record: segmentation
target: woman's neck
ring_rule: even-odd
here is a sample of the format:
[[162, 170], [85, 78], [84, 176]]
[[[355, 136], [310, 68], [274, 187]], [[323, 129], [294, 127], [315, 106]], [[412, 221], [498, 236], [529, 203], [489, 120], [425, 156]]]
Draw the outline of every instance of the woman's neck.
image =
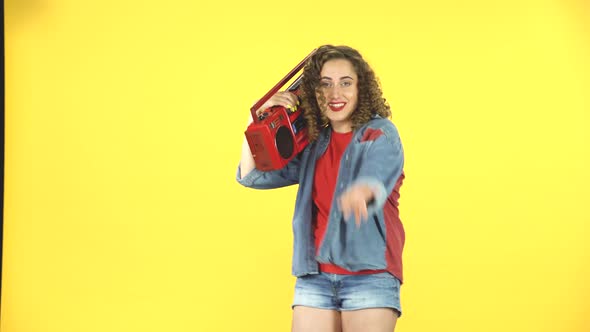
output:
[[332, 130], [335, 132], [340, 133], [347, 133], [352, 131], [352, 123], [349, 121], [342, 123], [331, 123]]

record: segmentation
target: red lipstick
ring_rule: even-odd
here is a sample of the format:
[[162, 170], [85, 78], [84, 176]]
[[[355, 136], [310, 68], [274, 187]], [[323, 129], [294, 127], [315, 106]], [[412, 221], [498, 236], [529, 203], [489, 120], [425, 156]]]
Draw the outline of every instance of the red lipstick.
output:
[[338, 112], [342, 110], [346, 105], [346, 103], [344, 102], [332, 102], [328, 104], [328, 107], [334, 112]]

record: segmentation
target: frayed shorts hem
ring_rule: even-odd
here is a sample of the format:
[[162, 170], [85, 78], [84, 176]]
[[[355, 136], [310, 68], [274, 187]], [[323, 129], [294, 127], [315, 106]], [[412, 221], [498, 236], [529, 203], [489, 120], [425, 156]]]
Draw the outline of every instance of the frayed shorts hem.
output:
[[398, 316], [401, 316], [400, 293], [400, 281], [394, 276], [386, 272], [382, 273], [362, 275], [340, 275], [322, 272], [319, 274], [309, 275], [297, 278], [293, 303], [291, 307], [302, 306], [320, 309], [340, 311], [351, 311], [378, 308], [388, 308], [397, 312]]

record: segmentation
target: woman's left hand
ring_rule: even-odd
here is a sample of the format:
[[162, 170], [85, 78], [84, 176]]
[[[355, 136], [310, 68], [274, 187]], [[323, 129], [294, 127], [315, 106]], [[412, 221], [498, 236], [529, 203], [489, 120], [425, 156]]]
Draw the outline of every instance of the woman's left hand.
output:
[[345, 220], [349, 219], [351, 215], [354, 215], [356, 225], [360, 227], [361, 221], [367, 221], [368, 217], [367, 207], [367, 203], [373, 199], [374, 194], [371, 188], [366, 185], [356, 185], [345, 192], [345, 193], [341, 195], [338, 201], [340, 209], [342, 210]]

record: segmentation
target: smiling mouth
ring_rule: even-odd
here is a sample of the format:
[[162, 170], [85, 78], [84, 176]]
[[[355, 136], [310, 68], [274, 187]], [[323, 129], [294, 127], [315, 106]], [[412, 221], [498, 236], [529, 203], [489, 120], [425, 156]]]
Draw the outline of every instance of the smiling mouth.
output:
[[345, 107], [346, 103], [342, 102], [338, 103], [329, 103], [328, 106], [333, 112], [338, 112], [340, 111]]

